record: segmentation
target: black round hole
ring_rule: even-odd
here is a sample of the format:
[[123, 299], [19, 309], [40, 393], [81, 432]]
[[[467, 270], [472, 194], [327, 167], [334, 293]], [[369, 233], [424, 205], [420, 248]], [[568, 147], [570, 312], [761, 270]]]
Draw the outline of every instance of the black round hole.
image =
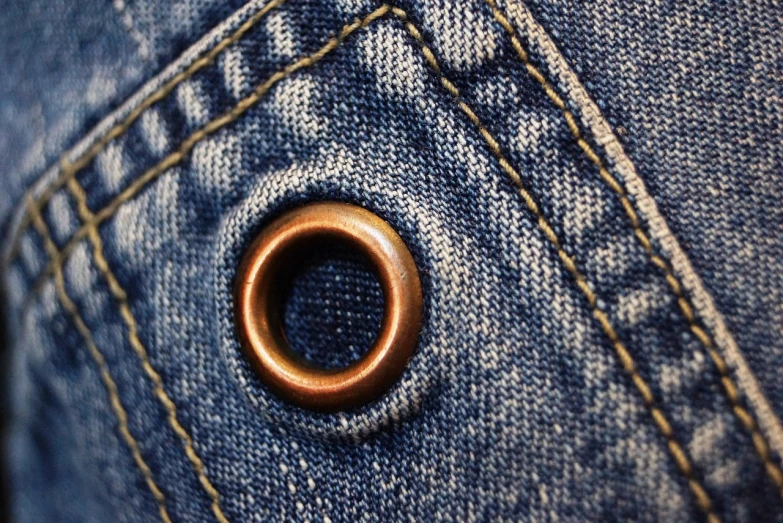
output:
[[358, 360], [372, 345], [380, 329], [384, 314], [384, 298], [382, 288], [371, 264], [362, 253], [336, 242], [317, 242], [310, 248], [303, 251], [284, 289], [283, 329], [289, 344], [296, 353], [315, 366], [328, 369], [343, 368]]

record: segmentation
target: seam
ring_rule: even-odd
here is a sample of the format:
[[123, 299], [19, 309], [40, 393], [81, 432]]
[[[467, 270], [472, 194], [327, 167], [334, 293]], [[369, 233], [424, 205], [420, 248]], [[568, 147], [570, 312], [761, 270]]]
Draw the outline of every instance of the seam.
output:
[[[504, 156], [497, 141], [483, 125], [475, 113], [462, 99], [456, 86], [443, 75], [434, 54], [424, 41], [419, 31], [407, 18], [407, 14], [401, 9], [385, 4], [363, 18], [345, 26], [339, 34], [331, 39], [319, 50], [294, 62], [271, 76], [254, 90], [252, 94], [241, 100], [231, 111], [213, 120], [186, 139], [176, 151], [137, 178], [110, 203], [93, 216], [73, 235], [62, 252], [70, 252], [78, 241], [115, 213], [118, 208], [136, 194], [147, 184], [184, 159], [198, 142], [240, 117], [277, 83], [299, 70], [311, 66], [333, 51], [351, 34], [390, 12], [403, 21], [407, 31], [418, 43], [426, 61], [439, 77], [441, 85], [452, 95], [460, 108], [475, 126], [495, 156], [501, 167], [514, 183], [528, 210], [537, 218], [536, 223], [547, 239], [556, 249], [559, 258], [587, 300], [593, 315], [604, 333], [609, 339], [621, 364], [641, 396], [655, 424], [666, 440], [666, 446], [696, 499], [698, 505], [712, 523], [720, 521], [713, 511], [711, 498], [694, 475], [693, 467], [685, 449], [678, 443], [668, 420], [656, 401], [647, 383], [638, 373], [633, 358], [616, 333], [606, 313], [598, 308], [598, 299], [573, 259], [563, 248], [555, 232], [540, 210], [536, 201], [526, 189], [519, 174]], [[45, 277], [51, 269], [47, 268], [41, 278]]]
[[69, 314], [74, 324], [86, 343], [88, 351], [98, 368], [101, 379], [108, 393], [111, 407], [117, 419], [120, 433], [131, 452], [134, 461], [140, 470], [149, 489], [156, 501], [161, 519], [166, 523], [171, 523], [165, 504], [165, 497], [153, 479], [151, 470], [142, 456], [138, 442], [131, 433], [128, 424], [126, 411], [123, 405], [115, 382], [110, 372], [105, 358], [95, 343], [91, 332], [82, 318], [75, 303], [70, 299], [65, 288], [61, 255], [53, 241], [47, 226], [41, 217], [40, 210], [32, 199], [28, 199], [27, 204], [34, 226], [44, 241], [46, 251], [52, 260], [58, 260], [58, 264], [55, 270], [55, 284], [58, 297], [63, 307]]
[[[623, 183], [638, 212], [644, 227], [657, 250], [669, 263], [682, 284], [685, 294], [689, 296], [695, 312], [702, 325], [711, 335], [718, 351], [724, 358], [739, 389], [744, 404], [755, 416], [761, 432], [766, 436], [773, 461], [783, 466], [783, 424], [729, 329], [702, 279], [695, 270], [681, 242], [674, 236], [654, 199], [649, 193], [638, 171], [600, 110], [543, 27], [535, 20], [527, 7], [518, 0], [506, 0], [507, 15], [529, 48], [537, 47], [535, 54], [545, 63], [552, 83], [562, 93], [567, 94], [569, 106], [581, 113], [578, 118], [585, 134], [592, 136], [592, 143], [616, 178]], [[512, 18], [512, 10], [516, 11], [517, 21]]]
[[[215, 46], [185, 69], [173, 77], [143, 100], [119, 123], [111, 128], [81, 155], [72, 162], [68, 162], [68, 151], [61, 156], [60, 165], [68, 165], [67, 169], [62, 168], [60, 173], [43, 191], [37, 199], [31, 192], [37, 182], [33, 182], [24, 199], [31, 198], [36, 202], [36, 208], [43, 209], [54, 195], [59, 190], [93, 160], [109, 143], [123, 135], [146, 110], [169, 95], [179, 84], [188, 79], [200, 70], [211, 64], [222, 51], [239, 40], [271, 11], [283, 4], [287, 0], [271, 0], [268, 4], [242, 24], [232, 33], [220, 41]], [[5, 263], [11, 263], [18, 253], [21, 237], [31, 223], [31, 216], [28, 208], [13, 234], [11, 241], [11, 247]]]
[[510, 22], [497, 6], [495, 0], [485, 0], [492, 10], [495, 19], [509, 36], [514, 50], [530, 76], [541, 85], [547, 96], [562, 113], [568, 127], [577, 143], [591, 163], [597, 167], [600, 176], [613, 192], [617, 194], [627, 217], [631, 224], [636, 238], [654, 265], [663, 272], [666, 282], [676, 299], [678, 307], [690, 330], [704, 347], [720, 375], [722, 389], [730, 404], [732, 412], [750, 434], [754, 448], [764, 466], [766, 472], [777, 488], [783, 498], [783, 471], [772, 460], [768, 442], [760, 430], [756, 419], [740, 402], [739, 393], [724, 359], [717, 350], [713, 339], [699, 323], [693, 311], [694, 307], [682, 287], [669, 262], [655, 253], [648, 235], [643, 229], [635, 206], [622, 184], [611, 174], [590, 144], [586, 142], [574, 116], [542, 73], [531, 63]]
[[[90, 225], [87, 235], [93, 247], [94, 259], [108, 286], [112, 295], [118, 303], [120, 312], [128, 331], [127, 335], [132, 348], [141, 361], [143, 370], [154, 386], [154, 395], [167, 411], [167, 419], [169, 424], [182, 441], [186, 455], [211, 501], [211, 508], [218, 521], [222, 523], [228, 522], [220, 506], [220, 495], [206, 475], [203, 462], [195, 450], [191, 436], [179, 422], [176, 411], [176, 405], [165, 390], [162, 379], [151, 363], [148, 352], [138, 336], [138, 324], [128, 304], [127, 294], [113, 273], [104, 255], [102, 241], [96, 225]], [[68, 182], [68, 189], [76, 201], [79, 215], [84, 222], [89, 222], [94, 215], [87, 205], [86, 194], [76, 178], [71, 178]], [[69, 166], [63, 164], [63, 171]]]
[[[185, 139], [178, 149], [139, 176], [112, 201], [96, 213], [76, 231], [61, 250], [62, 258], [67, 258], [79, 242], [89, 235], [89, 229], [98, 226], [113, 215], [124, 203], [131, 199], [147, 185], [170, 168], [180, 163], [190, 152], [196, 144], [239, 118], [265, 95], [274, 85], [290, 76], [297, 71], [315, 64], [333, 51], [349, 36], [358, 29], [364, 28], [376, 19], [385, 15], [391, 8], [385, 4], [363, 18], [345, 26], [337, 36], [331, 38], [323, 47], [311, 54], [297, 60], [273, 74], [249, 95], [241, 100], [228, 112], [214, 119]], [[36, 294], [45, 281], [54, 271], [54, 266], [51, 261], [38, 279], [32, 292]]]
[[463, 100], [456, 86], [443, 75], [434, 55], [424, 41], [416, 27], [406, 19], [406, 13], [399, 9], [393, 9], [394, 14], [403, 20], [408, 31], [418, 42], [429, 65], [440, 77], [441, 84], [455, 98], [460, 108], [477, 128], [501, 166], [515, 185], [527, 208], [537, 219], [537, 225], [557, 251], [558, 256], [567, 270], [572, 276], [587, 300], [593, 315], [612, 344], [623, 368], [627, 372], [649, 410], [654, 422], [667, 441], [667, 447], [678, 468], [685, 478], [699, 506], [711, 522], [720, 521], [713, 511], [711, 499], [701, 484], [694, 476], [692, 465], [685, 449], [677, 442], [671, 426], [662, 410], [658, 407], [649, 386], [637, 371], [633, 358], [620, 339], [609, 319], [607, 314], [598, 307], [598, 299], [586, 279], [577, 266], [574, 258], [566, 252], [553, 229], [546, 219], [532, 195], [526, 189], [519, 174], [505, 157], [497, 141], [483, 125], [479, 118]]

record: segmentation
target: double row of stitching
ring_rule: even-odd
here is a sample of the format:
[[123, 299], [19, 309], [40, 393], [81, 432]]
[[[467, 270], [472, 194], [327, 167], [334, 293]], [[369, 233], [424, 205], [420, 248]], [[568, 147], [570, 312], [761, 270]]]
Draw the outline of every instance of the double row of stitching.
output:
[[[187, 457], [194, 469], [203, 488], [209, 496], [213, 513], [219, 522], [224, 523], [228, 522], [220, 506], [220, 495], [206, 475], [203, 462], [195, 450], [191, 436], [179, 422], [176, 411], [176, 405], [165, 390], [162, 379], [151, 363], [147, 350], [139, 338], [136, 320], [128, 304], [126, 292], [113, 273], [104, 255], [103, 244], [96, 226], [90, 226], [87, 233], [93, 248], [94, 258], [97, 266], [104, 277], [113, 296], [118, 303], [121, 315], [127, 327], [130, 344], [141, 361], [143, 370], [153, 384], [154, 395], [166, 410], [168, 423], [181, 440]], [[87, 205], [86, 194], [76, 178], [72, 177], [68, 182], [68, 189], [76, 200], [79, 215], [83, 222], [90, 223], [94, 216]]]
[[[249, 95], [238, 102], [230, 111], [211, 121], [184, 140], [176, 150], [138, 177], [111, 202], [96, 213], [77, 230], [60, 251], [65, 259], [82, 239], [88, 236], [90, 230], [97, 227], [115, 214], [124, 203], [131, 199], [147, 185], [169, 169], [177, 165], [187, 157], [196, 144], [236, 120], [259, 101], [272, 87], [301, 69], [309, 67], [322, 59], [333, 51], [349, 36], [358, 29], [363, 28], [388, 12], [390, 6], [384, 5], [363, 19], [346, 26], [336, 37], [330, 39], [322, 48], [292, 63], [272, 75]], [[54, 270], [54, 265], [50, 262], [37, 281], [33, 290], [35, 294]]]
[[[434, 55], [412, 23], [406, 22], [406, 29], [418, 42], [428, 63], [439, 76], [442, 85], [456, 100], [460, 108], [477, 128], [504, 171], [514, 183], [528, 210], [535, 216], [537, 225], [547, 239], [556, 250], [559, 258], [568, 272], [573, 276], [577, 286], [586, 298], [593, 315], [612, 345], [623, 368], [629, 375], [633, 383], [649, 410], [653, 421], [667, 441], [667, 447], [679, 470], [686, 479], [689, 487], [696, 499], [698, 505], [711, 523], [717, 523], [719, 519], [713, 510], [710, 497], [694, 474], [693, 467], [686, 451], [677, 440], [668, 420], [656, 401], [647, 383], [637, 370], [633, 357], [623, 343], [610, 321], [607, 314], [598, 307], [598, 298], [577, 265], [576, 260], [566, 252], [554, 230], [541, 211], [535, 199], [525, 186], [518, 172], [505, 157], [497, 141], [482, 123], [476, 114], [462, 99], [456, 86], [444, 76]], [[393, 9], [394, 14], [406, 20], [405, 11]]]
[[[695, 477], [691, 463], [684, 448], [677, 442], [667, 418], [656, 402], [650, 388], [636, 369], [633, 358], [620, 339], [607, 316], [598, 306], [598, 298], [593, 292], [573, 257], [567, 253], [533, 197], [524, 186], [519, 174], [503, 154], [497, 141], [483, 125], [475, 113], [462, 99], [456, 86], [444, 76], [432, 50], [427, 46], [417, 28], [409, 21], [404, 10], [384, 5], [362, 19], [344, 27], [342, 31], [316, 52], [298, 60], [274, 74], [228, 112], [209, 123], [184, 140], [177, 150], [138, 177], [110, 203], [96, 214], [84, 215], [85, 224], [72, 236], [63, 249], [63, 256], [67, 256], [77, 243], [113, 215], [121, 205], [131, 199], [149, 183], [186, 158], [196, 144], [237, 119], [260, 100], [274, 85], [298, 71], [315, 64], [337, 48], [350, 35], [390, 12], [404, 22], [406, 29], [419, 45], [427, 63], [438, 76], [441, 84], [454, 98], [460, 109], [476, 127], [504, 171], [514, 183], [527, 209], [535, 218], [537, 226], [556, 250], [558, 257], [575, 281], [577, 286], [584, 295], [597, 322], [612, 344], [621, 365], [628, 373], [660, 432], [665, 437], [668, 449], [678, 468], [685, 477], [698, 505], [705, 513], [710, 521], [718, 521], [707, 493]], [[52, 262], [41, 277], [45, 277], [57, 269]]]
[[117, 420], [120, 434], [130, 450], [134, 461], [141, 472], [148, 487], [157, 503], [160, 516], [165, 523], [172, 522], [167, 511], [165, 497], [153, 478], [152, 472], [141, 454], [139, 444], [132, 434], [128, 426], [127, 413], [121, 401], [117, 386], [110, 372], [104, 356], [95, 343], [93, 335], [82, 318], [79, 310], [66, 291], [63, 273], [63, 259], [52, 239], [49, 230], [40, 214], [40, 209], [33, 200], [28, 198], [27, 207], [32, 223], [42, 238], [48, 255], [55, 264], [55, 270], [54, 277], [57, 296], [63, 307], [69, 314], [77, 330], [83, 338], [88, 349], [89, 354], [98, 368], [100, 377], [109, 396], [110, 404]]
[[693, 311], [694, 307], [682, 287], [670, 264], [662, 257], [655, 253], [649, 237], [642, 227], [637, 210], [622, 184], [611, 174], [593, 148], [584, 138], [574, 116], [546, 78], [531, 62], [508, 18], [498, 9], [495, 0], [485, 0], [492, 10], [493, 16], [509, 37], [516, 54], [525, 67], [527, 72], [543, 89], [550, 100], [562, 113], [565, 121], [576, 142], [587, 158], [598, 170], [600, 177], [618, 197], [636, 238], [653, 264], [663, 272], [666, 282], [675, 297], [678, 307], [690, 330], [704, 347], [720, 376], [722, 388], [734, 414], [741, 424], [750, 434], [753, 445], [764, 466], [766, 472], [783, 498], [783, 471], [772, 459], [768, 442], [761, 432], [755, 418], [741, 403], [737, 388], [731, 376], [729, 368], [721, 354], [717, 351], [715, 342], [705, 329], [700, 325]]
[[[65, 290], [62, 265], [69, 252], [59, 251], [51, 238], [48, 228], [40, 215], [40, 209], [45, 206], [57, 191], [66, 184], [77, 202], [77, 208], [82, 221], [89, 224], [94, 216], [87, 206], [86, 196], [76, 177], [110, 142], [123, 135], [146, 110], [170, 94], [177, 86], [214, 61], [221, 52], [241, 38], [272, 10], [282, 4], [286, 0], [273, 0], [182, 72], [176, 75], [145, 99], [119, 123], [102, 136], [83, 154], [72, 163], [68, 161], [67, 153], [62, 156], [60, 162], [60, 174], [43, 192], [37, 200], [28, 194], [25, 199], [28, 203], [23, 220], [15, 231], [9, 261], [13, 259], [17, 251], [22, 232], [32, 223], [43, 239], [53, 268], [58, 297], [87, 344], [89, 352], [99, 367], [101, 377], [110, 396], [110, 402], [119, 423], [121, 435], [131, 450], [133, 457], [158, 505], [161, 518], [165, 523], [171, 521], [166, 509], [164, 496], [152, 477], [152, 472], [141, 455], [138, 444], [130, 432], [127, 422], [127, 415], [120, 398], [118, 390], [102, 354], [95, 344], [91, 333]], [[92, 244], [96, 263], [107, 282], [111, 293], [118, 302], [122, 318], [126, 325], [130, 344], [142, 362], [142, 368], [154, 385], [154, 394], [166, 410], [169, 424], [182, 441], [187, 457], [194, 469], [203, 488], [211, 500], [211, 508], [218, 521], [224, 523], [228, 521], [220, 506], [220, 495], [206, 475], [203, 462], [196, 452], [191, 437], [178, 420], [174, 403], [166, 392], [161, 378], [150, 362], [147, 351], [138, 336], [137, 323], [127, 302], [127, 295], [112, 272], [103, 253], [102, 242], [96, 225], [88, 226], [87, 234]]]
[[[83, 169], [91, 163], [111, 142], [125, 134], [144, 112], [152, 106], [165, 98], [181, 83], [212, 63], [224, 50], [238, 41], [272, 10], [283, 4], [287, 0], [272, 0], [237, 28], [234, 32], [220, 41], [206, 53], [195, 61], [183, 71], [173, 77], [144, 99], [120, 122], [112, 127], [81, 155], [72, 162], [68, 161], [66, 152], [60, 160], [60, 173], [43, 191], [39, 197], [35, 198], [29, 189], [25, 199], [33, 198], [37, 208], [43, 209], [55, 194]], [[17, 255], [22, 235], [30, 225], [32, 218], [28, 208], [13, 233], [7, 263], [13, 261]]]

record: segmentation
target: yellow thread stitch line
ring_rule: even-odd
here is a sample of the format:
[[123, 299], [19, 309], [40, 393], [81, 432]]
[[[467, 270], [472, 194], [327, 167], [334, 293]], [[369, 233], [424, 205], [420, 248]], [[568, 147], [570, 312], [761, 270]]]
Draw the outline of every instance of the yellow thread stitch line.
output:
[[[123, 135], [142, 114], [147, 109], [167, 96], [182, 82], [190, 78], [198, 71], [211, 64], [222, 51], [239, 40], [253, 27], [271, 11], [283, 4], [287, 0], [272, 0], [214, 47], [184, 70], [173, 77], [162, 86], [146, 98], [123, 119], [123, 121], [113, 127], [85, 152], [72, 163], [67, 162], [67, 153], [62, 156], [60, 165], [68, 165], [67, 170], [61, 169], [60, 175], [47, 187], [36, 201], [36, 208], [43, 208], [60, 188], [85, 167], [113, 140]], [[14, 233], [11, 242], [12, 247], [9, 252], [7, 263], [11, 262], [17, 254], [22, 234], [30, 224], [31, 218], [28, 209]], [[29, 191], [25, 198], [32, 197]]]
[[666, 281], [676, 298], [680, 310], [687, 322], [691, 331], [702, 343], [720, 374], [724, 391], [736, 416], [750, 434], [756, 451], [763, 463], [767, 473], [783, 498], [783, 472], [779, 466], [772, 461], [767, 442], [760, 430], [754, 416], [740, 404], [735, 385], [729, 373], [728, 367], [720, 354], [715, 349], [714, 340], [698, 324], [693, 312], [693, 306], [683, 291], [681, 284], [669, 263], [654, 252], [650, 239], [642, 228], [640, 219], [632, 201], [628, 198], [626, 190], [604, 165], [589, 143], [584, 140], [574, 117], [543, 75], [529, 61], [528, 55], [524, 50], [511, 23], [497, 6], [495, 0], [485, 0], [491, 8], [495, 18], [509, 36], [513, 46], [528, 72], [544, 89], [548, 97], [562, 112], [567, 124], [577, 143], [589, 159], [598, 169], [600, 177], [619, 197], [626, 215], [632, 225], [635, 236], [644, 249], [653, 264], [664, 272]]
[[71, 317], [73, 322], [85, 341], [90, 355], [98, 367], [101, 379], [109, 395], [111, 407], [117, 419], [120, 433], [129, 449], [136, 464], [141, 471], [147, 485], [157, 503], [161, 519], [166, 523], [171, 523], [165, 504], [165, 497], [153, 479], [151, 470], [142, 457], [138, 443], [130, 432], [127, 421], [127, 413], [121, 402], [116, 384], [111, 375], [104, 357], [96, 345], [89, 329], [83, 320], [76, 306], [68, 295], [65, 286], [61, 263], [61, 255], [51, 238], [48, 228], [40, 215], [40, 210], [32, 199], [28, 198], [26, 203], [34, 226], [44, 241], [46, 251], [52, 260], [59, 260], [55, 270], [55, 284], [59, 300]]
[[[407, 30], [421, 46], [424, 57], [432, 68], [440, 75], [443, 87], [457, 99], [460, 108], [478, 129], [497, 158], [502, 168], [517, 186], [520, 195], [529, 211], [537, 217], [537, 224], [549, 241], [556, 247], [559, 257], [585, 296], [593, 311], [594, 316], [615, 348], [619, 347], [618, 356], [625, 368], [630, 359], [631, 378], [651, 412], [656, 424], [664, 434], [670, 433], [670, 425], [658, 423], [666, 419], [663, 413], [654, 403], [654, 398], [645, 381], [636, 371], [631, 358], [604, 313], [597, 308], [597, 298], [591, 289], [570, 255], [563, 250], [555, 233], [540, 211], [535, 199], [525, 190], [520, 176], [503, 155], [496, 141], [483, 126], [475, 114], [459, 97], [459, 92], [453, 84], [439, 73], [440, 68], [431, 50], [422, 40], [418, 30], [408, 19], [404, 10], [383, 5], [364, 18], [344, 27], [341, 33], [318, 51], [293, 63], [273, 75], [256, 89], [254, 93], [242, 100], [228, 113], [212, 121], [185, 140], [178, 150], [144, 173], [75, 233], [63, 249], [64, 254], [69, 253], [80, 239], [89, 234], [90, 227], [96, 227], [115, 213], [119, 207], [142, 189], [145, 185], [182, 160], [192, 149], [196, 143], [235, 120], [260, 99], [272, 86], [300, 69], [311, 66], [338, 47], [345, 38], [358, 29], [362, 28], [391, 11], [404, 22]], [[667, 437], [669, 449], [679, 469], [686, 477], [699, 505], [705, 512], [711, 522], [719, 521], [712, 511], [711, 501], [702, 487], [692, 476], [692, 468], [684, 450], [673, 438]], [[44, 278], [53, 269], [49, 267], [40, 278]]]
[[[712, 502], [703, 487], [694, 477], [691, 463], [685, 451], [675, 439], [671, 426], [661, 409], [654, 404], [654, 398], [643, 378], [637, 373], [632, 357], [622, 343], [605, 313], [597, 308], [597, 298], [573, 259], [563, 248], [555, 232], [542, 213], [531, 194], [526, 190], [519, 174], [510, 164], [504, 156], [497, 141], [483, 125], [474, 112], [460, 99], [460, 95], [456, 87], [441, 75], [441, 82], [457, 100], [459, 106], [477, 128], [491, 150], [500, 161], [503, 168], [515, 184], [528, 208], [537, 218], [537, 225], [557, 250], [559, 256], [565, 267], [574, 277], [579, 288], [586, 297], [596, 319], [614, 347], [621, 364], [630, 374], [646, 404], [656, 425], [667, 440], [667, 446], [679, 469], [686, 479], [700, 507], [711, 522], [716, 523], [719, 519], [712, 509]], [[406, 12], [395, 7], [392, 12], [404, 21], [409, 32], [418, 42], [424, 52], [424, 56], [434, 71], [439, 74], [440, 67], [431, 51], [411, 22], [407, 21]]]
[[[390, 11], [390, 6], [383, 5], [362, 19], [344, 27], [339, 35], [331, 39], [319, 50], [294, 62], [271, 76], [255, 89], [253, 93], [240, 101], [232, 110], [210, 122], [189, 136], [176, 151], [137, 178], [110, 203], [93, 215], [91, 219], [76, 231], [61, 251], [61, 257], [66, 258], [79, 242], [88, 235], [91, 228], [96, 227], [114, 214], [122, 204], [131, 199], [150, 182], [184, 159], [197, 143], [237, 119], [256, 103], [277, 83], [299, 70], [311, 66], [333, 51], [344, 39], [357, 30], [365, 27], [375, 20]], [[49, 275], [53, 273], [54, 267], [51, 261], [37, 281], [33, 293], [35, 294]]]
[[[174, 403], [165, 391], [161, 377], [151, 364], [147, 351], [138, 336], [138, 326], [127, 301], [127, 295], [110, 268], [103, 252], [103, 244], [96, 226], [91, 226], [88, 232], [88, 236], [92, 244], [96, 264], [106, 280], [112, 294], [119, 304], [121, 315], [128, 329], [128, 338], [135, 352], [142, 362], [142, 368], [154, 386], [154, 393], [168, 413], [168, 422], [175, 432], [181, 439], [184, 445], [186, 454], [197, 475], [202, 486], [207, 493], [211, 501], [211, 508], [218, 521], [224, 523], [228, 521], [221, 509], [219, 493], [206, 476], [203, 462], [194, 449], [192, 438], [178, 420]], [[76, 200], [79, 216], [85, 222], [90, 222], [94, 215], [87, 205], [86, 194], [76, 178], [70, 178], [67, 187]]]

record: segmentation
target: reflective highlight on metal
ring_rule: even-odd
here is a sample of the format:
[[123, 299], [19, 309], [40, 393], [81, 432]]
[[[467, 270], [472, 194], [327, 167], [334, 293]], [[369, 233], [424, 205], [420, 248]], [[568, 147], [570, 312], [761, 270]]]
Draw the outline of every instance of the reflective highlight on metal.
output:
[[[401, 238], [384, 220], [362, 208], [344, 203], [322, 202], [307, 205], [288, 212], [264, 228], [245, 254], [237, 274], [235, 286], [235, 321], [243, 349], [264, 383], [282, 399], [305, 409], [326, 412], [349, 410], [364, 405], [381, 395], [399, 378], [415, 349], [422, 323], [423, 298], [419, 276], [413, 258]], [[340, 369], [319, 368], [308, 362], [290, 347], [283, 329], [282, 315], [287, 285], [299, 263], [307, 254], [327, 243], [337, 243], [364, 254], [375, 270], [382, 287], [385, 301], [384, 316], [378, 335], [369, 350], [355, 363]]]

